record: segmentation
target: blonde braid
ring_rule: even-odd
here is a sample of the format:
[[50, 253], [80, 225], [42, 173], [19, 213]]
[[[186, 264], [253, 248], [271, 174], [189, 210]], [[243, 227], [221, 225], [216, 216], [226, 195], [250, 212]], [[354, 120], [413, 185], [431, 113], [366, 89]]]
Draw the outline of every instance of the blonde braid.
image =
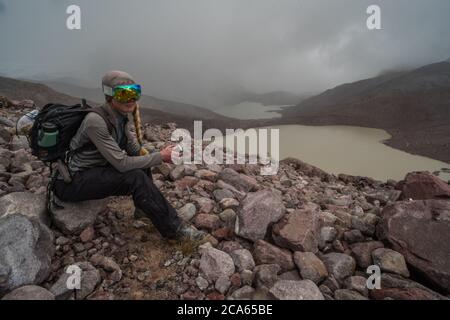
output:
[[143, 141], [141, 126], [141, 119], [139, 109], [139, 105], [140, 104], [136, 103], [136, 107], [134, 111], [133, 112], [133, 117], [136, 134], [136, 135], [138, 142], [141, 146], [140, 152], [139, 152], [142, 157], [142, 155], [146, 155], [149, 153], [146, 149], [142, 147]]

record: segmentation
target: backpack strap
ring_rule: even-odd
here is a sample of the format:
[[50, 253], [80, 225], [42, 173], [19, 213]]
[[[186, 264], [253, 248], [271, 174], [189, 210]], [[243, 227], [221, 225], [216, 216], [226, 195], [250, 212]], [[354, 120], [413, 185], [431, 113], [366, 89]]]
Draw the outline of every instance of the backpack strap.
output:
[[[103, 108], [101, 106], [93, 108], [90, 108], [89, 112], [92, 112], [97, 114], [102, 117], [106, 124], [109, 132], [112, 135], [114, 128], [111, 122], [109, 121], [107, 111]], [[67, 164], [71, 157], [76, 153], [88, 150], [94, 150], [96, 149], [95, 145], [91, 142], [89, 142], [74, 150], [70, 150], [66, 153], [64, 162]], [[90, 107], [86, 104], [86, 100], [82, 98], [82, 106], [88, 108]]]
[[109, 132], [111, 135], [114, 129], [114, 128], [111, 122], [109, 121], [107, 111], [103, 108], [101, 106], [99, 107], [92, 108], [91, 112], [93, 112], [101, 116], [105, 122], [107, 126]]

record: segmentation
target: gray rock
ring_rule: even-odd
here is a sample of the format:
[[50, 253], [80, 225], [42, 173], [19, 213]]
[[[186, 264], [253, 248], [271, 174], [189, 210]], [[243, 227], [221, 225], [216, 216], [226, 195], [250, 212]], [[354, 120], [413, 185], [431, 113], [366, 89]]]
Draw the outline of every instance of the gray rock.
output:
[[354, 216], [352, 217], [351, 224], [353, 229], [359, 230], [364, 234], [368, 236], [372, 236], [373, 235], [375, 231], [376, 223], [377, 223], [379, 218], [376, 216], [372, 214], [368, 213], [363, 217], [362, 218]]
[[44, 288], [34, 285], [28, 285], [16, 289], [9, 293], [4, 296], [1, 300], [55, 300], [54, 294]]
[[367, 193], [365, 196], [368, 202], [373, 204], [377, 199], [381, 205], [384, 206], [388, 203], [397, 201], [399, 199], [402, 192], [399, 190], [388, 190], [384, 191], [378, 191], [371, 193]]
[[239, 242], [235, 241], [223, 241], [219, 243], [218, 248], [220, 250], [225, 252], [229, 254], [234, 251], [239, 249], [243, 249], [242, 245]]
[[367, 297], [368, 296], [367, 279], [361, 276], [351, 276], [345, 280], [345, 287], [350, 290], [356, 291], [363, 295]]
[[336, 216], [329, 212], [325, 212], [327, 211], [323, 212], [319, 212], [318, 215], [318, 216], [320, 223], [321, 226], [334, 226], [336, 222], [338, 219]]
[[180, 179], [185, 176], [185, 166], [183, 165], [177, 165], [170, 173], [170, 175], [171, 179], [175, 181], [176, 180]]
[[183, 208], [178, 209], [178, 214], [180, 217], [181, 218], [186, 221], [189, 221], [195, 216], [196, 212], [196, 208], [194, 204], [192, 203], [187, 203], [187, 204], [182, 207]]
[[218, 178], [226, 183], [230, 184], [238, 190], [243, 192], [247, 192], [256, 190], [258, 186], [257, 182], [254, 178], [238, 173], [234, 170], [230, 168], [224, 168], [219, 174]]
[[15, 214], [0, 219], [0, 293], [4, 293], [25, 285], [34, 284], [39, 284], [47, 278], [51, 271], [51, 260], [55, 251], [53, 235], [51, 231], [43, 224], [33, 219], [30, 219], [23, 215]]
[[12, 135], [12, 133], [8, 130], [5, 128], [0, 126], [0, 144], [5, 145], [6, 145], [10, 142]]
[[81, 270], [81, 278], [80, 289], [69, 289], [68, 284], [69, 277], [73, 274], [68, 273], [70, 265], [65, 268], [64, 272], [50, 289], [50, 291], [54, 294], [56, 299], [59, 300], [75, 299], [79, 300], [84, 299], [95, 290], [95, 289], [100, 282], [101, 278], [99, 271], [88, 262], [81, 262], [74, 265], [78, 266]]
[[66, 235], [78, 234], [80, 233], [89, 226], [93, 225], [98, 214], [106, 209], [107, 202], [105, 198], [101, 200], [93, 200], [78, 202], [62, 202], [61, 200], [57, 200], [57, 204], [61, 205], [64, 208], [52, 208], [53, 214], [53, 223]]
[[217, 189], [213, 191], [213, 194], [216, 201], [219, 202], [223, 199], [226, 198], [234, 198], [234, 194], [230, 190], [224, 189]]
[[231, 285], [231, 282], [228, 276], [224, 276], [224, 275], [218, 278], [215, 283], [215, 289], [222, 294], [224, 294], [227, 292]]
[[219, 204], [220, 206], [223, 210], [231, 208], [232, 209], [236, 209], [239, 205], [239, 201], [233, 198], [225, 198], [221, 200]]
[[215, 203], [214, 202], [214, 201], [208, 198], [202, 197], [198, 198], [197, 198], [194, 200], [197, 204], [199, 208], [199, 212], [202, 213], [209, 213], [213, 211]]
[[410, 274], [405, 261], [404, 257], [399, 253], [393, 250], [384, 248], [377, 248], [372, 253], [374, 264], [378, 265], [382, 271], [398, 274], [405, 277], [409, 277]]
[[235, 222], [236, 218], [236, 212], [232, 209], [227, 209], [225, 210], [219, 214], [220, 219], [224, 222], [227, 223], [232, 224]]
[[209, 282], [204, 278], [200, 276], [198, 276], [195, 281], [198, 287], [201, 291], [203, 291], [207, 289], [209, 285]]
[[230, 256], [231, 256], [238, 271], [240, 272], [244, 270], [251, 270], [255, 267], [255, 263], [252, 255], [249, 250], [245, 249], [239, 249], [232, 252], [231, 252]]
[[334, 296], [336, 300], [369, 300], [366, 297], [355, 291], [346, 289], [339, 289], [334, 292]]
[[0, 149], [0, 164], [7, 168], [9, 167], [11, 163], [11, 159], [13, 155], [13, 153], [9, 150], [1, 148]]
[[120, 267], [112, 258], [108, 257], [98, 254], [94, 254], [89, 260], [92, 264], [93, 266], [102, 268], [103, 269], [108, 272], [117, 272], [121, 279], [122, 272]]
[[275, 264], [263, 264], [256, 267], [255, 266], [254, 275], [255, 275], [254, 280], [255, 284], [257, 288], [263, 288], [270, 289], [278, 280], [278, 274], [281, 270], [279, 265]]
[[293, 251], [302, 251], [315, 253], [318, 251], [319, 233], [319, 219], [317, 213], [319, 209], [317, 205], [311, 203], [306, 205], [302, 208], [284, 216], [279, 222], [275, 224], [272, 230], [272, 236], [276, 244], [283, 248], [287, 248]]
[[235, 272], [235, 268], [233, 260], [230, 255], [224, 252], [211, 247], [206, 247], [208, 248], [203, 249], [201, 253], [200, 265], [200, 269], [210, 281], [215, 281], [221, 276], [231, 276]]
[[29, 144], [26, 136], [20, 136], [14, 135], [10, 144], [10, 149], [14, 151], [16, 151], [22, 149], [27, 149], [29, 148]]
[[227, 300], [251, 300], [253, 297], [255, 293], [255, 289], [249, 286], [245, 286], [241, 288], [234, 291], [231, 295], [227, 297]]
[[219, 180], [216, 182], [216, 186], [217, 188], [231, 191], [237, 199], [241, 200], [245, 198], [246, 194], [247, 193], [237, 190], [236, 188], [229, 184], [221, 180]]
[[30, 154], [24, 149], [20, 149], [14, 152], [13, 160], [10, 165], [10, 171], [13, 173], [26, 172], [30, 172], [33, 170], [31, 164], [30, 158]]
[[332, 242], [336, 239], [337, 235], [338, 234], [336, 229], [333, 227], [326, 226], [320, 229], [320, 239], [322, 243]]
[[355, 259], [358, 266], [365, 270], [368, 266], [372, 265], [372, 251], [378, 248], [380, 248], [384, 247], [383, 243], [376, 241], [368, 241], [370, 242], [366, 242], [356, 243], [350, 246], [352, 253], [352, 254]]
[[312, 281], [317, 284], [323, 280], [328, 276], [328, 271], [324, 264], [314, 253], [310, 252], [294, 252], [294, 261], [299, 270], [301, 275], [303, 279], [308, 279]]
[[251, 286], [253, 282], [254, 278], [254, 272], [250, 270], [244, 270], [240, 273], [241, 279], [241, 281], [243, 285], [249, 285]]
[[195, 172], [195, 177], [199, 178], [200, 179], [207, 180], [213, 182], [215, 182], [217, 175], [217, 173], [209, 170], [202, 169]]
[[324, 297], [315, 283], [310, 280], [293, 281], [291, 280], [280, 280], [269, 291], [273, 298], [279, 300], [324, 300]]
[[281, 274], [278, 277], [279, 280], [291, 280], [298, 281], [302, 280], [298, 271], [296, 270], [291, 270], [293, 271], [288, 271]]
[[8, 127], [15, 127], [15, 123], [10, 120], [9, 119], [4, 117], [0, 117], [0, 124], [5, 126]]
[[352, 244], [357, 242], [361, 242], [365, 239], [361, 232], [361, 231], [354, 229], [353, 230], [345, 231], [344, 234], [344, 239], [347, 243]]
[[291, 270], [295, 268], [291, 252], [285, 249], [282, 249], [267, 242], [262, 240], [258, 240], [254, 246], [253, 256], [256, 264], [276, 264], [280, 266], [283, 271], [287, 271]]
[[235, 226], [235, 233], [240, 236], [249, 240], [256, 241], [265, 237], [269, 224], [278, 221], [283, 216], [285, 209], [282, 199], [279, 193], [270, 189], [266, 189], [253, 193], [249, 193], [242, 203], [242, 205], [238, 213]]
[[337, 253], [330, 253], [322, 256], [322, 260], [327, 268], [328, 272], [338, 281], [342, 280], [350, 276], [354, 273], [356, 265], [355, 260], [350, 256], [345, 254]]
[[33, 193], [27, 192], [15, 192], [6, 195], [0, 198], [0, 218], [10, 215], [18, 214], [22, 214], [31, 219], [35, 219], [40, 222], [48, 226], [50, 223], [50, 218], [47, 212], [46, 205], [46, 198], [44, 194], [38, 195]]

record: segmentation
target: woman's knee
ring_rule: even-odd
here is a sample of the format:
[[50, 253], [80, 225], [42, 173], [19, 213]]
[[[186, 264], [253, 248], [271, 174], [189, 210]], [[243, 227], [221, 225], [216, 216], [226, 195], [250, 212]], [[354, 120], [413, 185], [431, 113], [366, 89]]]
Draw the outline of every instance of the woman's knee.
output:
[[126, 180], [128, 181], [133, 185], [135, 185], [146, 184], [150, 182], [149, 178], [145, 172], [144, 171], [144, 170], [139, 169], [135, 169], [126, 173]]

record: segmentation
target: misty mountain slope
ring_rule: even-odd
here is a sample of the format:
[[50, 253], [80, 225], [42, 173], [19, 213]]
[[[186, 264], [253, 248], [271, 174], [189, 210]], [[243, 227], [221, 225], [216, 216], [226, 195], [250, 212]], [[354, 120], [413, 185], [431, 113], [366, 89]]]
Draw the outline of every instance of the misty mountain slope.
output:
[[0, 77], [0, 95], [5, 96], [11, 100], [19, 100], [30, 99], [35, 102], [36, 106], [41, 107], [48, 103], [53, 102], [64, 104], [75, 104], [80, 103], [81, 99], [58, 92], [47, 86], [42, 84], [29, 81], [18, 80], [4, 77]]
[[369, 79], [342, 85], [306, 100], [294, 107], [286, 108], [282, 111], [283, 119], [295, 123], [311, 125], [344, 125], [361, 126], [385, 129], [393, 136], [386, 144], [411, 153], [423, 155], [450, 163], [450, 61], [445, 61], [424, 66], [410, 71], [396, 72]]
[[316, 121], [328, 122], [333, 119], [345, 122], [359, 121], [361, 125], [373, 125], [383, 128], [402, 126], [425, 125], [430, 121], [437, 120], [450, 120], [450, 62], [441, 62], [422, 67], [408, 72], [398, 72], [356, 82], [342, 85], [306, 100], [294, 107], [288, 108], [283, 111], [283, 115], [291, 117], [317, 117]]
[[295, 105], [309, 97], [311, 97], [305, 94], [301, 95], [299, 94], [295, 94], [285, 91], [273, 91], [261, 94], [250, 92], [246, 90], [242, 89], [237, 89], [226, 93], [216, 94], [217, 98], [221, 101], [221, 105], [226, 106], [231, 106], [239, 104], [245, 102], [253, 102], [260, 103], [265, 106], [274, 105]]
[[[86, 97], [89, 105], [94, 106], [100, 104], [92, 101], [96, 98], [92, 95], [84, 95], [77, 97], [61, 93], [45, 85], [29, 81], [0, 77], [0, 96], [5, 96], [11, 100], [20, 100], [29, 99], [33, 100], [39, 109], [48, 103], [58, 103], [70, 105], [81, 103], [81, 97]], [[186, 115], [176, 114], [144, 107], [140, 109], [143, 123], [157, 124], [161, 124], [169, 122], [176, 122], [179, 128], [193, 129], [194, 120], [203, 120], [203, 129], [216, 128], [223, 129], [232, 127], [247, 128], [255, 126], [263, 126], [267, 123], [263, 121], [245, 121], [219, 116], [213, 118], [202, 108], [196, 112], [183, 111]], [[172, 105], [180, 108], [184, 104], [175, 103]], [[162, 101], [159, 105], [163, 105], [164, 100], [159, 100]], [[145, 106], [145, 102], [141, 105]]]
[[[198, 106], [172, 101], [161, 99], [143, 94], [141, 98], [140, 105], [144, 108], [148, 108], [174, 114], [180, 116], [192, 117], [198, 115], [203, 119], [227, 118], [207, 109]], [[100, 88], [97, 89], [93, 88], [88, 88], [77, 85], [64, 82], [56, 80], [58, 81], [46, 81], [45, 83], [52, 88], [58, 91], [74, 96], [84, 97], [90, 100], [100, 103], [105, 99]]]

